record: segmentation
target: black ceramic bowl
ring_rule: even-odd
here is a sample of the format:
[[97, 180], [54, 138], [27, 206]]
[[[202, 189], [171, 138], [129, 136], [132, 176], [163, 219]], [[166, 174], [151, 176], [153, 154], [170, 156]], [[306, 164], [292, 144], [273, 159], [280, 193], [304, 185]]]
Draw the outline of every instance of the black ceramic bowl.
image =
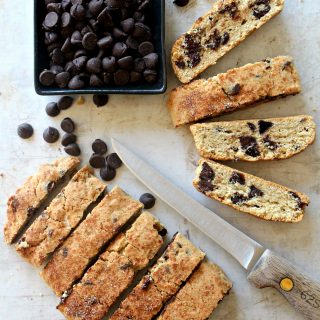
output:
[[158, 75], [157, 82], [152, 84], [144, 83], [133, 85], [118, 86], [112, 85], [106, 85], [102, 87], [85, 87], [78, 90], [74, 90], [66, 88], [61, 89], [56, 87], [47, 87], [42, 85], [39, 81], [39, 74], [45, 69], [49, 67], [49, 59], [45, 44], [44, 43], [44, 31], [42, 28], [42, 23], [46, 14], [45, 0], [34, 0], [34, 49], [35, 53], [34, 68], [34, 82], [36, 92], [40, 95], [55, 95], [78, 94], [159, 94], [165, 92], [167, 84], [166, 69], [166, 62], [164, 45], [165, 7], [165, 0], [154, 0], [150, 1], [151, 5], [150, 11], [151, 9], [150, 15], [152, 22], [150, 25], [153, 35], [153, 42], [155, 46], [155, 51], [159, 54]]

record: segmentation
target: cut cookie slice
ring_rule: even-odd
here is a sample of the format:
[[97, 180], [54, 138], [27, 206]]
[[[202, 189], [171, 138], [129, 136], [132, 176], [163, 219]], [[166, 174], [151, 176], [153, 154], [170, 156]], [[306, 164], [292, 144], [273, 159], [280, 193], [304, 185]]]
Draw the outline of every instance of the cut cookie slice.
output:
[[196, 146], [201, 156], [214, 160], [240, 160], [251, 161], [281, 159], [286, 159], [302, 151], [315, 140], [316, 126], [311, 116], [303, 115], [290, 117], [263, 119], [220, 122], [214, 122], [190, 125], [190, 128], [194, 138]]
[[83, 218], [89, 206], [97, 200], [99, 196], [103, 193], [106, 186], [98, 179], [94, 176], [88, 167], [84, 167], [75, 174], [68, 184], [57, 196], [37, 219], [33, 223], [16, 245], [16, 249], [18, 253], [34, 266], [39, 267], [45, 262], [47, 258], [64, 240]]
[[216, 117], [225, 113], [231, 112], [260, 102], [299, 93], [301, 90], [299, 78], [296, 68], [294, 67], [292, 58], [287, 56], [281, 56], [235, 68], [211, 78], [198, 80], [174, 89], [170, 93], [168, 101], [168, 108], [171, 114], [172, 120], [175, 127], [193, 122], [210, 117]]
[[22, 187], [18, 189], [14, 195], [9, 198], [7, 205], [7, 221], [4, 228], [5, 241], [9, 244], [13, 243], [19, 233], [31, 219], [39, 208], [48, 198], [50, 194], [60, 182], [77, 167], [80, 161], [75, 157], [67, 157], [58, 159], [51, 164], [43, 164], [33, 176], [29, 177]]
[[41, 273], [42, 277], [53, 290], [59, 296], [70, 288], [76, 280], [80, 279], [88, 265], [99, 253], [103, 246], [115, 236], [120, 231], [123, 226], [138, 215], [142, 208], [142, 204], [133, 199], [118, 187], [115, 187], [92, 211], [86, 218], [54, 254]]
[[197, 320], [204, 320], [208, 319], [211, 313], [217, 308], [218, 304], [230, 290], [232, 286], [232, 284], [221, 269], [217, 265], [207, 262], [203, 262], [199, 267], [192, 275], [185, 285], [180, 289], [176, 296], [173, 297], [164, 308], [157, 320], [184, 320], [188, 319]]
[[101, 320], [115, 302], [121, 293], [130, 286], [134, 279], [135, 274], [140, 270], [146, 267], [150, 261], [156, 254], [163, 244], [163, 236], [167, 233], [165, 229], [155, 217], [145, 211], [137, 219], [132, 226], [127, 232], [119, 234], [115, 240], [99, 258], [97, 262], [87, 271], [79, 283], [75, 285], [72, 289], [62, 300], [58, 308], [68, 320]]
[[121, 304], [118, 310], [111, 316], [110, 320], [121, 320], [125, 319], [138, 320], [150, 320], [157, 315], [165, 303], [169, 299], [177, 292], [184, 281], [191, 275], [194, 270], [204, 258], [204, 253], [198, 249], [188, 240], [182, 235], [178, 233], [173, 239], [164, 253], [150, 270], [148, 274], [144, 276], [139, 283]]
[[287, 222], [297, 222], [303, 219], [304, 207], [309, 204], [309, 200], [308, 196], [296, 191], [274, 183], [220, 164], [209, 160], [201, 159], [198, 166], [193, 184], [198, 191], [213, 199], [217, 200], [240, 211], [248, 213], [262, 219], [267, 220]]
[[175, 42], [172, 49], [171, 58], [173, 69], [179, 80], [183, 83], [188, 83], [206, 69], [210, 66], [216, 64], [217, 60], [239, 44], [249, 35], [282, 11], [284, 4], [284, 0], [218, 0], [214, 4], [211, 10], [196, 21], [190, 29]]

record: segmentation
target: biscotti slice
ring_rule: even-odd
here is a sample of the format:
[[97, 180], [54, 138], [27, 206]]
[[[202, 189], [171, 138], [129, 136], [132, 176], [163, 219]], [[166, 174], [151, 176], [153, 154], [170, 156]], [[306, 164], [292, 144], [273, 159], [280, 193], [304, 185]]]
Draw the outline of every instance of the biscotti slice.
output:
[[207, 262], [203, 262], [199, 267], [192, 275], [184, 286], [179, 291], [175, 297], [167, 304], [157, 319], [162, 320], [184, 320], [188, 319], [197, 320], [204, 320], [208, 319], [211, 313], [216, 309], [218, 304], [230, 290], [232, 286], [232, 284], [221, 269], [217, 265]]
[[102, 200], [54, 254], [41, 273], [42, 277], [58, 296], [69, 289], [76, 280], [81, 278], [86, 268], [93, 258], [97, 255], [104, 245], [114, 237], [126, 223], [135, 217], [141, 211], [142, 207], [141, 203], [133, 199], [117, 186], [109, 193]]
[[157, 315], [165, 303], [169, 299], [177, 292], [184, 281], [191, 275], [194, 270], [204, 258], [204, 253], [198, 249], [188, 240], [182, 235], [178, 233], [173, 239], [164, 253], [150, 270], [148, 274], [144, 276], [139, 283], [121, 304], [117, 311], [111, 316], [110, 320], [121, 320], [125, 319], [138, 320], [150, 320]]
[[174, 72], [182, 83], [188, 83], [206, 69], [210, 66], [216, 64], [217, 60], [219, 59], [245, 39], [250, 34], [259, 28], [282, 10], [284, 5], [284, 0], [219, 0], [214, 3], [212, 8], [208, 13], [197, 19], [190, 29], [175, 42], [172, 49], [171, 59]]
[[57, 185], [70, 173], [76, 168], [80, 161], [75, 157], [66, 157], [55, 160], [52, 164], [43, 164], [34, 175], [28, 178], [21, 188], [17, 189], [16, 193], [8, 199], [7, 208], [7, 221], [4, 228], [4, 235], [5, 241], [9, 244], [13, 243], [20, 231], [25, 227], [37, 210], [46, 200], [55, 187]]
[[156, 254], [163, 244], [163, 236], [166, 234], [165, 229], [156, 218], [149, 213], [143, 212], [137, 219], [128, 231], [117, 236], [115, 240], [99, 258], [97, 262], [87, 271], [83, 277], [62, 300], [57, 308], [61, 311], [68, 320], [101, 320], [115, 302], [121, 293], [130, 286], [134, 279], [135, 274], [140, 270], [146, 267], [150, 261]]
[[299, 78], [291, 57], [285, 56], [280, 56], [272, 59], [266, 59], [262, 61], [235, 68], [211, 78], [198, 80], [194, 81], [189, 84], [178, 87], [171, 91], [167, 104], [175, 127], [210, 117], [216, 117], [225, 113], [234, 111], [259, 102], [295, 94], [299, 93], [301, 90]]
[[213, 199], [217, 200], [240, 211], [245, 212], [262, 219], [267, 220], [287, 222], [297, 222], [303, 219], [304, 207], [309, 204], [309, 200], [308, 196], [296, 191], [277, 184], [234, 169], [209, 160], [201, 159], [198, 166], [193, 184], [198, 191]]
[[290, 117], [249, 120], [204, 123], [191, 125], [190, 128], [195, 140], [195, 144], [201, 156], [214, 160], [239, 160], [251, 161], [281, 159], [286, 159], [302, 151], [315, 140], [316, 126], [311, 116], [303, 115]]
[[33, 223], [16, 245], [16, 249], [18, 253], [33, 265], [38, 267], [42, 265], [50, 254], [56, 249], [83, 218], [86, 210], [90, 204], [94, 203], [103, 192], [106, 186], [100, 180], [94, 176], [88, 167], [84, 167], [76, 173], [67, 185], [57, 196], [37, 219]]

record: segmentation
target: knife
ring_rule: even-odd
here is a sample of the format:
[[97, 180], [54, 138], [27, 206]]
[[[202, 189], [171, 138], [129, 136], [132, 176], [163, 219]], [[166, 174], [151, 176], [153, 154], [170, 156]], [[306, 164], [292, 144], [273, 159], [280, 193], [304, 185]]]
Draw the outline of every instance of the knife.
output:
[[248, 272], [248, 280], [254, 284], [257, 288], [272, 287], [278, 290], [289, 302], [294, 307], [308, 319], [316, 320], [320, 320], [320, 284], [312, 280], [300, 272], [288, 261], [270, 250], [265, 248], [261, 245], [228, 223], [213, 212], [196, 201], [181, 190], [135, 154], [129, 150], [118, 141], [112, 138], [113, 147], [123, 162], [136, 177], [161, 199], [223, 248], [237, 260]]

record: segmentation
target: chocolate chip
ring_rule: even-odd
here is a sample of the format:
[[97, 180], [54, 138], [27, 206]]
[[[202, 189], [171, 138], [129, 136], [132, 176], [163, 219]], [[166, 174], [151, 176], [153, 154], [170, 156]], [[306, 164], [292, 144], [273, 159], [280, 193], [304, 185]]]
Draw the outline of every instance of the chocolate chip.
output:
[[139, 53], [143, 56], [145, 56], [153, 52], [154, 52], [154, 45], [149, 41], [144, 41], [146, 42], [142, 42], [139, 46], [138, 49]]
[[95, 153], [101, 155], [105, 154], [107, 151], [108, 150], [107, 145], [104, 141], [100, 139], [96, 139], [92, 144], [92, 149], [94, 152]]
[[244, 195], [237, 193], [235, 193], [235, 194], [231, 196], [231, 202], [234, 204], [240, 204], [248, 200]]
[[139, 201], [144, 205], [144, 209], [151, 209], [155, 204], [156, 199], [155, 198], [152, 194], [149, 193], [145, 193], [140, 196]]
[[60, 111], [56, 102], [49, 102], [46, 106], [45, 110], [48, 116], [54, 117], [58, 115], [59, 115]]
[[33, 134], [33, 128], [30, 124], [26, 123], [23, 123], [18, 126], [17, 133], [21, 139], [26, 139], [30, 138]]
[[162, 229], [158, 230], [158, 234], [163, 237], [167, 234], [167, 229], [165, 228], [160, 228]]
[[97, 19], [99, 23], [103, 26], [107, 28], [109, 28], [113, 26], [113, 21], [111, 16], [106, 7], [98, 16]]
[[14, 198], [13, 199], [11, 203], [12, 208], [14, 213], [18, 211], [17, 210], [19, 206], [19, 204], [20, 204], [18, 199]]
[[277, 149], [278, 145], [278, 144], [270, 139], [269, 135], [265, 136], [267, 137], [264, 137], [263, 141], [267, 148], [273, 151]]
[[133, 68], [133, 60], [132, 56], [127, 56], [122, 58], [121, 57], [118, 61], [118, 64], [121, 69], [130, 70]]
[[289, 192], [290, 196], [292, 196], [297, 202], [297, 207], [299, 208], [303, 208], [304, 204], [305, 203], [302, 203], [301, 199], [297, 194], [297, 193], [290, 191]]
[[142, 77], [141, 73], [139, 73], [135, 71], [131, 71], [130, 74], [130, 83], [135, 83], [139, 82], [142, 78]]
[[92, 286], [93, 284], [94, 283], [90, 280], [86, 280], [82, 283], [86, 286]]
[[128, 71], [122, 69], [118, 69], [114, 74], [114, 83], [117, 85], [124, 85], [128, 83], [130, 79], [130, 76]]
[[213, 191], [214, 189], [212, 182], [214, 180], [215, 176], [215, 174], [212, 168], [205, 162], [202, 165], [202, 170], [199, 176], [199, 187], [201, 192]]
[[138, 41], [136, 40], [131, 36], [129, 36], [126, 41], [126, 45], [129, 46], [127, 47], [133, 50], [137, 50], [139, 45]]
[[134, 64], [134, 70], [137, 72], [142, 73], [145, 69], [145, 64], [144, 60], [140, 58], [136, 58], [134, 61], [133, 66]]
[[104, 70], [111, 73], [116, 71], [116, 61], [115, 57], [111, 56], [112, 57], [107, 57], [103, 58], [102, 62], [102, 66]]
[[189, 0], [174, 0], [173, 3], [178, 6], [181, 7], [182, 7], [186, 6], [189, 2]]
[[122, 166], [122, 161], [119, 156], [115, 153], [112, 153], [107, 156], [106, 161], [109, 167], [114, 168], [112, 169], [117, 169]]
[[230, 183], [234, 184], [239, 183], [241, 185], [245, 185], [245, 176], [241, 173], [237, 172], [233, 172], [229, 180]]
[[109, 97], [108, 95], [93, 95], [93, 100], [94, 104], [98, 107], [100, 107], [104, 106], [108, 103]]
[[70, 73], [64, 71], [56, 75], [55, 80], [55, 81], [59, 88], [63, 88], [67, 87], [68, 84], [70, 79], [71, 78]]
[[177, 60], [176, 62], [175, 60], [175, 65], [180, 69], [184, 69], [186, 66], [185, 62], [182, 60]]
[[207, 43], [207, 47], [213, 50], [215, 50], [219, 48], [221, 44], [221, 39], [222, 39], [220, 34], [216, 28], [213, 33], [209, 36], [209, 38], [206, 43]]
[[81, 151], [77, 143], [72, 143], [68, 145], [64, 148], [64, 150], [68, 155], [75, 156], [79, 156], [81, 153]]
[[231, 86], [227, 89], [226, 88], [226, 92], [227, 94], [233, 96], [231, 95], [236, 95], [240, 92], [240, 88], [241, 88], [239, 83], [237, 83]]
[[63, 54], [59, 48], [55, 48], [52, 52], [51, 56], [51, 60], [56, 64], [61, 65], [64, 63], [65, 59]]
[[134, 20], [133, 18], [130, 18], [123, 20], [120, 24], [124, 32], [126, 32], [128, 34], [132, 32], [134, 28]]
[[133, 16], [134, 20], [136, 20], [138, 22], [144, 22], [145, 20], [145, 16], [142, 12], [138, 11], [137, 11], [135, 12], [134, 12]]
[[43, 135], [43, 139], [48, 143], [52, 143], [56, 142], [59, 138], [59, 132], [56, 128], [52, 127], [48, 127], [48, 128], [44, 130]]
[[191, 34], [186, 34], [185, 36], [184, 45], [186, 50], [186, 54], [189, 59], [189, 64], [191, 68], [195, 67], [196, 66], [200, 63], [201, 59], [200, 57], [201, 49], [201, 45], [199, 41], [195, 41], [195, 40]]
[[104, 7], [104, 1], [102, 0], [91, 0], [88, 4], [88, 9], [91, 14], [95, 17], [98, 16]]
[[248, 196], [249, 200], [250, 199], [254, 197], [261, 197], [265, 194], [262, 191], [253, 185], [251, 187], [250, 185], [250, 190]]
[[64, 118], [61, 122], [61, 129], [66, 132], [68, 133], [72, 133], [75, 129], [75, 125], [71, 118], [67, 117], [68, 118]]
[[133, 263], [130, 262], [126, 263], [120, 266], [120, 269], [123, 270], [128, 270], [126, 269], [132, 268], [132, 264]]
[[157, 72], [154, 70], [146, 69], [143, 73], [144, 78], [148, 83], [152, 83], [156, 82], [157, 78]]
[[253, 10], [253, 15], [258, 19], [262, 18], [264, 16], [269, 12], [271, 8], [270, 4], [270, 0], [257, 0], [254, 5]]
[[113, 56], [117, 57], [118, 58], [122, 57], [123, 56], [124, 56], [128, 49], [127, 45], [125, 43], [121, 42], [117, 42], [113, 47], [112, 52]]
[[49, 44], [55, 43], [59, 40], [59, 36], [58, 33], [54, 32], [45, 32], [45, 44], [47, 45], [51, 45]]
[[250, 136], [242, 136], [244, 137], [240, 137], [240, 143], [242, 148], [245, 152], [248, 155], [252, 157], [257, 157], [261, 154], [260, 153], [257, 141], [254, 137]]
[[112, 168], [108, 167], [110, 166], [106, 166], [100, 169], [100, 177], [105, 181], [110, 181], [114, 179], [116, 175], [116, 170]]
[[220, 14], [229, 13], [229, 14], [231, 18], [235, 18], [238, 11], [238, 8], [236, 3], [234, 2], [230, 2], [232, 3], [225, 6], [225, 7], [220, 10], [219, 11]]
[[65, 71], [69, 72], [69, 73], [72, 77], [76, 75], [78, 72], [77, 68], [75, 66], [72, 61], [71, 61], [67, 62], [67, 63], [65, 67]]
[[149, 27], [144, 24], [140, 22], [136, 22], [138, 23], [135, 23], [134, 28], [132, 35], [135, 38], [140, 41], [146, 41], [150, 39], [151, 37], [151, 31]]
[[68, 87], [71, 89], [75, 90], [83, 88], [85, 86], [85, 82], [83, 81], [79, 75], [77, 75], [73, 77], [69, 82]]
[[230, 38], [230, 36], [228, 32], [224, 32], [221, 38], [221, 44], [224, 45], [228, 43]]
[[101, 71], [101, 60], [97, 58], [92, 58], [87, 61], [86, 68], [87, 72], [92, 73], [100, 73]]
[[59, 15], [55, 12], [49, 12], [46, 16], [44, 21], [44, 25], [48, 28], [51, 29], [57, 27], [59, 20]]
[[118, 28], [114, 28], [112, 34], [114, 38], [121, 41], [121, 40], [125, 40], [127, 36], [127, 34], [125, 32]]
[[250, 122], [247, 123], [247, 124], [251, 131], [254, 132], [255, 132], [256, 128], [255, 124], [254, 124]]
[[82, 42], [82, 36], [80, 32], [76, 30], [76, 31], [73, 32], [71, 36], [71, 39], [70, 40], [71, 44], [76, 45], [81, 44]]
[[103, 50], [107, 50], [111, 48], [113, 43], [113, 40], [111, 36], [109, 35], [106, 36], [98, 40], [97, 44], [99, 47], [99, 48]]
[[151, 276], [145, 276], [143, 280], [143, 282], [141, 286], [142, 289], [145, 290], [147, 289], [152, 282], [152, 280]]
[[61, 141], [62, 146], [66, 146], [65, 147], [71, 144], [76, 142], [76, 135], [72, 133], [65, 133], [62, 138]]
[[28, 217], [33, 216], [36, 212], [36, 208], [32, 207], [30, 207], [27, 209], [27, 213]]
[[64, 28], [69, 27], [71, 24], [71, 16], [69, 12], [64, 12], [61, 17], [61, 27]]
[[54, 64], [50, 67], [50, 71], [51, 71], [56, 75], [64, 71], [63, 67], [62, 67], [59, 65], [54, 65]]
[[52, 71], [48, 70], [45, 70], [40, 73], [39, 78], [40, 83], [45, 86], [50, 86], [54, 84], [55, 79], [55, 75]]
[[262, 134], [266, 132], [269, 128], [273, 126], [273, 123], [271, 122], [266, 121], [262, 120], [259, 120], [258, 123], [259, 129], [259, 133]]
[[74, 99], [72, 97], [68, 96], [64, 96], [62, 97], [58, 100], [57, 105], [60, 110], [65, 110], [71, 107], [73, 103]]
[[105, 84], [109, 85], [113, 83], [113, 75], [112, 73], [104, 72], [103, 75], [103, 80]]
[[84, 7], [80, 4], [75, 4], [71, 7], [70, 12], [71, 16], [76, 20], [82, 20], [84, 19], [86, 15], [86, 11]]
[[103, 82], [96, 74], [92, 74], [90, 77], [89, 84], [91, 87], [99, 87], [103, 86], [104, 83]]
[[82, 56], [78, 57], [73, 60], [73, 64], [74, 64], [78, 71], [82, 71], [85, 68], [87, 60], [88, 60], [88, 57], [86, 56]]
[[105, 166], [105, 158], [101, 155], [97, 154], [93, 153], [95, 154], [92, 154], [89, 160], [90, 165], [94, 168], [101, 168]]
[[90, 50], [94, 50], [96, 48], [98, 40], [97, 35], [91, 32], [85, 34], [82, 40], [82, 44], [85, 49]]
[[155, 69], [158, 63], [158, 54], [154, 53], [151, 53], [143, 57], [143, 59], [147, 68], [150, 69]]
[[62, 250], [62, 253], [63, 257], [67, 257], [68, 253], [68, 248], [64, 247]]
[[50, 181], [47, 185], [47, 190], [49, 193], [53, 190], [55, 186], [55, 182], [54, 181]]

